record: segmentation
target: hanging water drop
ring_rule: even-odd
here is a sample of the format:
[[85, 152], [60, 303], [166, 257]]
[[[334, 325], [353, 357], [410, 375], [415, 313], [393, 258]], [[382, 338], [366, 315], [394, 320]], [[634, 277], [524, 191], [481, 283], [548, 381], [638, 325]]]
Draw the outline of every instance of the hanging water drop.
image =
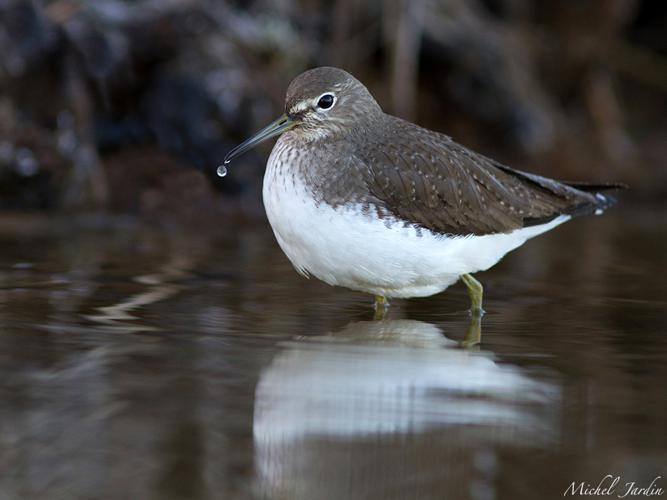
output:
[[223, 177], [227, 175], [227, 169], [224, 165], [220, 165], [217, 169], [217, 174], [219, 177]]

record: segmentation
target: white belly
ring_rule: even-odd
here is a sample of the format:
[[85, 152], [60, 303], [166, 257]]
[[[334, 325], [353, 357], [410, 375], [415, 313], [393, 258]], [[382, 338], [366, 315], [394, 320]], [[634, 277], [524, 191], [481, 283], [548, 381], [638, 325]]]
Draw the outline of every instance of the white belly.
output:
[[277, 176], [272, 153], [264, 179], [263, 198], [268, 218], [278, 242], [284, 252], [298, 271], [306, 275], [310, 274], [327, 283], [386, 297], [414, 297], [434, 295], [457, 281], [462, 274], [486, 270], [498, 262], [505, 254], [521, 245], [528, 239], [551, 229], [568, 220], [570, 216], [561, 216], [549, 223], [517, 230], [510, 233], [479, 236], [449, 237], [435, 234], [422, 229], [419, 236], [415, 227], [404, 227], [399, 221], [389, 224], [370, 213], [363, 214], [360, 206], [332, 207], [324, 203], [317, 204], [297, 176]]

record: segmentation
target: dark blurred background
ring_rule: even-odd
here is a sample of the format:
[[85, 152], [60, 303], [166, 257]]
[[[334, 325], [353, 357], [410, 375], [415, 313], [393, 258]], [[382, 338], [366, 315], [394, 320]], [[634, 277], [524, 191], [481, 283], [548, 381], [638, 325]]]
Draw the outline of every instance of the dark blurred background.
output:
[[226, 178], [218, 178], [214, 173], [228, 149], [281, 113], [284, 92], [290, 80], [305, 69], [326, 64], [343, 67], [366, 84], [386, 111], [451, 135], [459, 142], [516, 167], [567, 180], [623, 181], [633, 187], [624, 197], [642, 203], [660, 203], [667, 193], [667, 3], [661, 0], [581, 0], [577, 1], [481, 0], [376, 1], [360, 0], [283, 0], [279, 1], [135, 0], [56, 1], [0, 0], [0, 209], [5, 211], [80, 212], [101, 211], [138, 214], [157, 221], [204, 224], [220, 222], [221, 217], [263, 218], [260, 192], [268, 146], [234, 161]]

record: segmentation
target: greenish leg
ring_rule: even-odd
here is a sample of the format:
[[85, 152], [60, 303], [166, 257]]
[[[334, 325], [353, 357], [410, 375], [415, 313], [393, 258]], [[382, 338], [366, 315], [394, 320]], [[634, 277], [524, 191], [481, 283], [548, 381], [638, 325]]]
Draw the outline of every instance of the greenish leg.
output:
[[479, 345], [481, 341], [481, 314], [473, 314], [465, 337], [463, 341], [461, 342], [461, 346], [466, 349], [470, 349], [474, 347]]
[[389, 306], [389, 303], [386, 297], [377, 295], [375, 299], [374, 309], [375, 308], [374, 320], [384, 320], [386, 312]]
[[463, 281], [467, 287], [468, 291], [471, 301], [471, 311], [473, 315], [477, 314], [481, 314], [484, 312], [482, 308], [483, 290], [481, 283], [475, 279], [471, 274], [465, 274], [461, 276]]

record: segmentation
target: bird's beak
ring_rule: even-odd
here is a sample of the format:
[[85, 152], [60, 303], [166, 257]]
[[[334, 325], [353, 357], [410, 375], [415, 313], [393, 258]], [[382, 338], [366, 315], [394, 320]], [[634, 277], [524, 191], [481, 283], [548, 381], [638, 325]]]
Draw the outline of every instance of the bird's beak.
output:
[[297, 123], [286, 114], [285, 114], [264, 128], [259, 131], [251, 137], [231, 150], [224, 159], [224, 164], [228, 164], [232, 159], [242, 154], [257, 145], [290, 129]]

